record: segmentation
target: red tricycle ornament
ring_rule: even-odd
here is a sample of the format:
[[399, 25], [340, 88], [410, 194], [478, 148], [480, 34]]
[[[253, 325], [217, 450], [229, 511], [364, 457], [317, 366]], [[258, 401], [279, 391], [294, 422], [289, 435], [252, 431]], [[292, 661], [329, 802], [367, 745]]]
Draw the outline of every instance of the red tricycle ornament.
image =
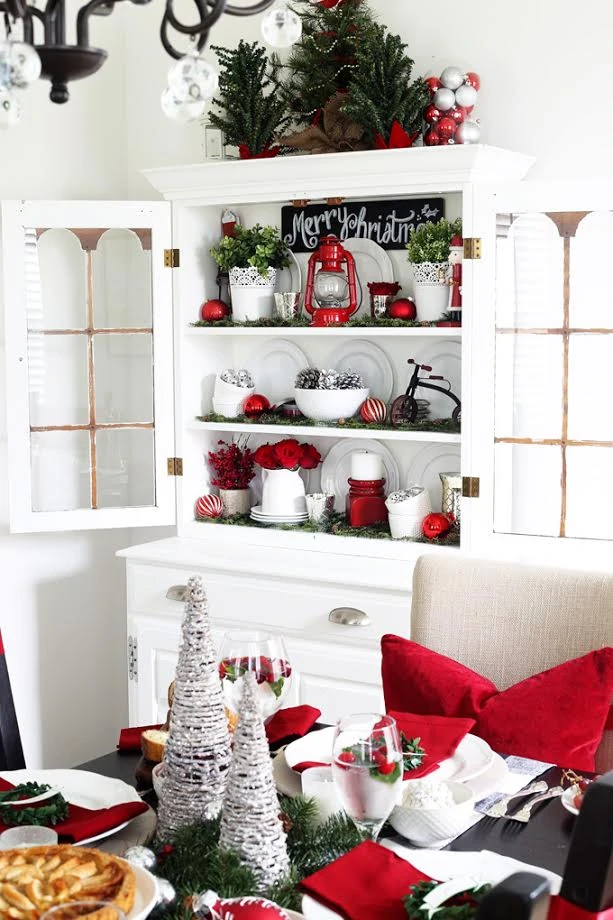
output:
[[353, 255], [343, 247], [340, 240], [334, 236], [326, 236], [320, 240], [318, 249], [310, 256], [308, 269], [304, 308], [313, 318], [311, 325], [316, 326], [344, 325], [356, 313], [359, 308], [355, 262]]

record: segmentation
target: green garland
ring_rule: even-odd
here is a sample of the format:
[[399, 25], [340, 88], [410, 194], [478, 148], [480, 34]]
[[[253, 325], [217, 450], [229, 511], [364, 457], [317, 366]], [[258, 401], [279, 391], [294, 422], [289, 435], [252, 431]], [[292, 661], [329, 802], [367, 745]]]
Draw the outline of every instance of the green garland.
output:
[[[312, 327], [310, 318], [301, 317], [293, 320], [274, 318], [236, 322], [229, 318], [215, 322], [197, 321], [189, 325], [194, 328], [212, 328], [217, 327], [234, 328], [303, 328], [307, 327], [325, 333], [332, 328], [343, 328], [343, 326], [333, 327]], [[368, 315], [352, 319], [344, 326], [364, 328], [392, 327], [399, 328], [432, 328], [437, 327], [438, 323], [449, 320], [448, 314], [444, 314], [440, 320], [434, 322], [413, 320], [406, 320], [386, 317], [375, 320]]]
[[250, 418], [244, 415], [232, 418], [212, 413], [205, 416], [197, 416], [195, 420], [207, 423], [226, 423], [230, 426], [237, 424], [246, 424], [256, 427], [260, 425], [295, 426], [310, 428], [315, 428], [319, 427], [344, 429], [382, 431], [410, 431], [460, 433], [461, 428], [460, 424], [451, 418], [435, 419], [427, 421], [394, 425], [390, 423], [367, 423], [358, 417], [335, 422], [327, 422], [323, 424], [319, 421], [302, 417], [296, 419], [288, 418], [272, 413], [267, 412], [255, 418]]
[[[443, 904], [436, 912], [436, 920], [473, 920], [476, 916], [478, 908], [482, 900], [492, 888], [488, 883], [480, 887], [461, 892], [449, 899], [449, 903]], [[442, 883], [435, 881], [423, 881], [412, 886], [411, 893], [403, 900], [409, 920], [428, 920], [429, 914], [423, 905], [424, 898]]]
[[[168, 920], [193, 920], [193, 914], [185, 902], [192, 896], [212, 889], [221, 897], [231, 898], [257, 892], [256, 880], [251, 870], [242, 864], [237, 854], [219, 849], [220, 818], [179, 830], [170, 842], [162, 842], [156, 852], [158, 860], [157, 874], [169, 880], [177, 892], [177, 903], [162, 914]], [[351, 850], [361, 842], [360, 834], [350, 820], [342, 815], [334, 816], [321, 825], [316, 824], [317, 808], [314, 800], [281, 798], [280, 806], [286, 831], [291, 867], [288, 875], [263, 895], [286, 909], [300, 910], [300, 897], [297, 886], [301, 880]]]
[[41, 795], [53, 787], [47, 785], [32, 782], [18, 785], [11, 789], [0, 793], [0, 820], [4, 825], [11, 826], [23, 825], [54, 826], [68, 816], [68, 804], [63, 796], [59, 793], [39, 804], [23, 807], [6, 804], [10, 802], [18, 802], [22, 799], [26, 800]]

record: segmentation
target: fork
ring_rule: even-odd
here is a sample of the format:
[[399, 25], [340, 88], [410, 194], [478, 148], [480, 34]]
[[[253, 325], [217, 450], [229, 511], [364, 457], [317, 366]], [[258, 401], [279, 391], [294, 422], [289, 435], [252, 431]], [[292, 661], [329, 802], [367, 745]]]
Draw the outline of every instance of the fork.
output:
[[507, 795], [490, 807], [484, 814], [490, 817], [498, 818], [507, 816], [506, 814], [509, 803], [512, 799], [526, 796], [547, 791], [548, 787], [546, 782], [541, 780], [533, 783], [527, 787], [515, 793]]
[[517, 821], [523, 823], [527, 823], [531, 816], [532, 810], [535, 806], [544, 801], [561, 796], [565, 790], [560, 786], [554, 786], [542, 794], [537, 796], [524, 806], [517, 812], [511, 815], [504, 815], [508, 820]]

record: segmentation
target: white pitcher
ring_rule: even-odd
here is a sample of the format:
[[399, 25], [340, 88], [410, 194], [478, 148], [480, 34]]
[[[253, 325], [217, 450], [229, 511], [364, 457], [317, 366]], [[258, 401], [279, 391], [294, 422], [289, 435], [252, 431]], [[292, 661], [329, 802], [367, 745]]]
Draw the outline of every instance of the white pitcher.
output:
[[299, 470], [274, 470], [262, 469], [263, 482], [262, 501], [261, 505], [263, 513], [278, 516], [288, 516], [306, 513], [306, 507], [305, 486]]

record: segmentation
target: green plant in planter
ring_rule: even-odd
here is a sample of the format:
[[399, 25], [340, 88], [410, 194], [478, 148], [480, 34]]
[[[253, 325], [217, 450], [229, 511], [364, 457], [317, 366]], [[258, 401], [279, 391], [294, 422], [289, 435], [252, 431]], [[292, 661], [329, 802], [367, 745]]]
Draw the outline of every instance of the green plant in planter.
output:
[[211, 248], [210, 253], [222, 272], [228, 272], [233, 268], [256, 268], [260, 275], [266, 278], [269, 268], [281, 269], [290, 265], [287, 245], [281, 240], [278, 228], [274, 227], [262, 227], [256, 224], [253, 228], [248, 229], [240, 225], [236, 226], [234, 236], [223, 237], [217, 246]]
[[434, 263], [443, 263], [449, 261], [451, 240], [454, 235], [462, 236], [462, 223], [460, 218], [450, 222], [443, 218], [436, 223], [427, 222], [411, 230], [410, 237], [407, 247], [409, 261], [416, 264], [429, 262]]

